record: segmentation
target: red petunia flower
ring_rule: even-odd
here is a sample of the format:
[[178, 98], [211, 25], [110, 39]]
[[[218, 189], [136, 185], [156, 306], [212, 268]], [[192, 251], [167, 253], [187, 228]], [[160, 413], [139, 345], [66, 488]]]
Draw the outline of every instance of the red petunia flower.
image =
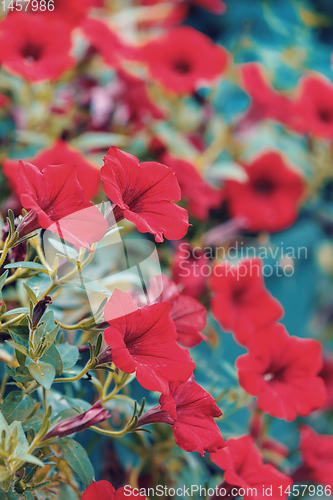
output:
[[303, 461], [303, 462], [300, 466], [293, 474], [295, 481], [309, 481], [323, 485], [329, 485], [333, 488], [333, 436], [329, 435], [319, 434], [310, 427], [305, 425], [303, 425], [300, 430], [300, 451]]
[[166, 166], [156, 162], [145, 162], [139, 165], [139, 160], [134, 156], [119, 150], [115, 147], [111, 147], [104, 159], [104, 165], [101, 170], [101, 174], [105, 192], [110, 199], [114, 203], [113, 214], [117, 222], [125, 218], [135, 224], [139, 232], [149, 232], [155, 235], [156, 242], [163, 242], [163, 234], [168, 239], [180, 239], [184, 237], [188, 228], [188, 212], [171, 201], [180, 201], [181, 195], [175, 172]]
[[74, 58], [70, 55], [71, 45], [71, 31], [64, 23], [60, 22], [56, 19], [49, 23], [45, 23], [45, 18], [41, 15], [35, 15], [23, 13], [15, 13], [2, 20], [0, 24], [0, 46], [7, 49], [1, 51], [0, 56], [0, 62], [6, 70], [25, 79], [34, 82], [49, 80], [50, 81], [58, 79], [63, 73], [74, 65]]
[[[228, 439], [226, 443], [226, 447], [210, 455], [211, 460], [224, 471], [224, 482], [219, 486], [226, 489], [230, 494], [224, 496], [231, 496], [231, 488], [243, 488], [242, 494], [245, 489], [245, 495], [241, 494], [243, 500], [249, 500], [254, 497], [259, 500], [266, 498], [266, 496], [263, 492], [263, 488], [272, 488], [271, 492], [268, 496], [274, 500], [283, 498], [286, 499], [288, 495], [283, 493], [287, 487], [292, 485], [292, 480], [280, 472], [270, 464], [263, 464], [263, 459], [259, 451], [255, 446], [251, 437], [246, 435], [241, 437]], [[251, 488], [256, 488], [258, 494], [255, 494]], [[282, 496], [279, 488], [282, 487]], [[220, 498], [217, 494], [216, 498]]]
[[82, 500], [124, 500], [128, 498], [132, 499], [137, 498], [147, 499], [144, 495], [142, 495], [137, 491], [133, 492], [133, 490], [128, 486], [116, 490], [111, 483], [105, 480], [102, 480], [97, 482], [93, 481], [83, 494]]
[[321, 371], [319, 375], [324, 381], [327, 392], [327, 396], [325, 405], [323, 409], [328, 409], [333, 410], [333, 356], [325, 352], [323, 356], [323, 366]]
[[296, 221], [300, 202], [305, 193], [305, 182], [300, 174], [288, 167], [281, 155], [276, 152], [266, 152], [249, 164], [242, 164], [249, 179], [245, 182], [229, 179], [225, 181], [225, 194], [231, 216], [235, 217], [240, 216], [246, 217], [248, 224], [248, 229], [252, 231], [279, 231], [288, 227]]
[[[85, 159], [80, 151], [73, 148], [64, 141], [59, 139], [52, 146], [40, 151], [34, 158], [25, 160], [31, 162], [41, 170], [47, 165], [71, 164], [77, 166], [77, 177], [80, 184], [84, 191], [86, 201], [94, 199], [97, 195], [99, 191], [101, 183], [99, 170], [96, 166]], [[17, 172], [19, 167], [18, 160], [5, 160], [3, 164], [3, 172], [9, 180], [12, 187], [16, 192], [20, 191], [17, 185]]]
[[217, 79], [222, 73], [226, 67], [228, 58], [226, 50], [215, 44], [205, 35], [188, 26], [181, 26], [168, 31], [165, 35], [147, 42], [142, 48], [142, 59], [148, 66], [151, 76], [160, 82], [166, 88], [177, 93], [184, 94], [191, 94], [202, 85]]
[[212, 312], [224, 330], [228, 332], [233, 332], [236, 340], [241, 345], [246, 346], [251, 339], [256, 330], [274, 321], [280, 320], [283, 316], [284, 312], [282, 307], [278, 300], [273, 297], [265, 287], [262, 271], [262, 259], [255, 258], [240, 261], [235, 265], [231, 265], [228, 261], [214, 266], [210, 282], [211, 287], [214, 294], [211, 301]]
[[265, 423], [265, 418], [264, 414], [260, 411], [254, 411], [250, 419], [249, 426], [249, 433], [258, 448], [262, 453], [264, 457], [269, 463], [273, 463], [273, 465], [280, 465], [289, 455], [289, 448], [284, 444], [268, 435], [267, 434], [267, 429]]
[[200, 175], [192, 164], [188, 161], [173, 157], [168, 152], [161, 156], [161, 162], [172, 168], [176, 173], [183, 197], [188, 199], [188, 209], [191, 215], [192, 215], [200, 220], [207, 221], [209, 214], [209, 210], [212, 208], [218, 208], [222, 202], [223, 192], [208, 184]]
[[291, 124], [297, 131], [304, 132], [309, 132], [318, 137], [329, 140], [333, 140], [333, 86], [330, 81], [318, 76], [308, 76], [301, 83], [299, 96], [296, 99], [294, 105], [294, 111], [291, 117]]
[[192, 247], [188, 242], [183, 242], [178, 245], [174, 258], [174, 262], [172, 268], [172, 277], [175, 283], [180, 286], [181, 292], [182, 294], [197, 298], [205, 291], [207, 279], [210, 273], [210, 266], [208, 257], [202, 249], [196, 247]]
[[264, 412], [274, 417], [291, 421], [298, 416], [306, 416], [323, 405], [325, 401], [326, 393], [324, 382], [318, 375], [322, 366], [321, 345], [316, 340], [299, 338], [290, 336], [282, 324], [274, 323], [259, 330], [252, 338], [248, 345], [249, 353], [241, 356], [236, 360], [236, 366], [238, 370], [240, 385], [249, 393], [257, 397], [258, 407]]
[[264, 68], [258, 63], [253, 62], [241, 65], [241, 79], [245, 90], [251, 98], [251, 102], [250, 107], [246, 114], [241, 118], [238, 126], [244, 127], [265, 119], [271, 119], [288, 125], [292, 111], [292, 101], [286, 96], [272, 89], [270, 84], [264, 72]]
[[198, 384], [194, 380], [193, 376], [185, 382], [180, 384], [170, 383], [170, 395], [161, 395], [159, 401], [160, 405], [150, 410], [139, 418], [137, 426], [140, 427], [151, 423], [162, 422], [172, 425], [176, 444], [181, 448], [189, 452], [198, 451], [203, 457], [206, 452], [212, 452], [222, 448], [225, 444], [220, 431], [214, 419], [220, 417], [222, 413], [217, 406], [212, 396], [208, 393]]
[[194, 347], [200, 344], [203, 340], [207, 340], [207, 337], [201, 333], [206, 324], [206, 308], [199, 302], [195, 298], [181, 294], [176, 284], [166, 276], [162, 274], [153, 278], [149, 283], [148, 296], [152, 298], [153, 303], [162, 302], [167, 302], [171, 304], [170, 317], [174, 321], [177, 332], [177, 339], [180, 344], [188, 348]]
[[194, 370], [195, 366], [187, 350], [179, 346], [176, 340], [177, 336], [175, 326], [169, 315], [171, 305], [166, 303], [155, 304], [138, 309], [131, 296], [116, 289], [105, 307], [105, 319], [110, 325], [104, 332], [105, 341], [111, 348], [112, 360], [119, 369], [127, 373], [136, 373], [137, 380], [146, 389], [163, 393], [169, 393], [169, 382], [181, 382], [187, 380]]
[[18, 230], [20, 238], [41, 227], [50, 231], [78, 247], [83, 246], [90, 250], [89, 244], [100, 240], [108, 229], [108, 225], [101, 213], [94, 205], [84, 199], [84, 192], [77, 179], [76, 167], [72, 165], [47, 165], [41, 171], [31, 163], [20, 161], [17, 171], [17, 185], [22, 206], [29, 211], [20, 224]]
[[106, 64], [116, 68], [125, 60], [133, 60], [137, 59], [137, 49], [133, 46], [121, 39], [117, 33], [104, 21], [94, 18], [89, 17], [82, 22], [81, 29], [93, 48], [100, 54]]

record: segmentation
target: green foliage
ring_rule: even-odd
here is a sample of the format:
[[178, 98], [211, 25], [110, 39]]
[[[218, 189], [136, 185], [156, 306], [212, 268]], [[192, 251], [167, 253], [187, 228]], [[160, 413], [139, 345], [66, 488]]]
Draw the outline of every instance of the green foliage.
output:
[[93, 467], [85, 450], [79, 443], [74, 440], [70, 438], [67, 438], [59, 440], [59, 446], [63, 454], [64, 458], [68, 463], [73, 470], [81, 478], [86, 488], [93, 481], [94, 475], [94, 471]]

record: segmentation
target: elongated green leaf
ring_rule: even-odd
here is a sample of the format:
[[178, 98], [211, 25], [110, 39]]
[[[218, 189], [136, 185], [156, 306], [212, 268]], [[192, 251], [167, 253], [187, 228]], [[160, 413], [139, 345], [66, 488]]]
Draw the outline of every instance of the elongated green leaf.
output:
[[25, 395], [20, 391], [13, 391], [7, 395], [2, 405], [1, 410], [5, 418], [9, 424], [15, 420], [21, 421], [28, 417], [32, 411], [34, 406], [34, 403], [31, 397], [27, 395]]
[[0, 291], [1, 291], [8, 276], [9, 271], [8, 270], [6, 271], [1, 275], [0, 280]]
[[20, 307], [20, 308], [13, 309], [8, 311], [1, 316], [4, 317], [11, 316], [13, 315], [25, 313], [23, 314], [29, 314], [30, 311], [29, 308], [24, 307]]
[[56, 371], [54, 367], [47, 363], [41, 362], [39, 363], [30, 363], [28, 368], [31, 375], [38, 383], [47, 389], [50, 389], [55, 376]]
[[15, 435], [16, 437], [16, 444], [14, 453], [15, 457], [19, 457], [21, 460], [21, 456], [27, 452], [29, 445], [24, 432], [22, 426], [21, 422], [15, 420], [9, 425], [11, 436]]
[[46, 350], [50, 348], [49, 347], [53, 345], [59, 331], [60, 327], [58, 324], [50, 333], [46, 335], [45, 340], [45, 344]]
[[23, 346], [14, 342], [6, 340], [6, 343], [12, 347], [16, 350], [20, 351], [20, 352], [26, 356], [29, 356], [29, 353], [26, 347]]
[[34, 262], [23, 261], [21, 262], [17, 262], [8, 264], [5, 266], [5, 269], [16, 268], [25, 268], [30, 269], [37, 270], [48, 273], [48, 270], [41, 264]]
[[32, 289], [25, 283], [23, 283], [23, 285], [27, 293], [29, 301], [30, 299], [34, 305], [38, 302], [37, 296], [36, 295]]
[[27, 326], [21, 325], [16, 325], [8, 328], [8, 331], [11, 336], [15, 342], [28, 348], [29, 336], [29, 331]]
[[86, 488], [90, 485], [94, 477], [94, 471], [93, 467], [85, 450], [79, 443], [74, 440], [70, 438], [67, 438], [59, 441], [59, 446], [63, 454], [64, 458], [68, 463], [71, 468], [77, 473], [83, 482]]
[[44, 463], [36, 457], [32, 455], [28, 454], [21, 454], [20, 456], [20, 460], [24, 460], [26, 462], [31, 464], [35, 464], [40, 466], [43, 467], [44, 465]]

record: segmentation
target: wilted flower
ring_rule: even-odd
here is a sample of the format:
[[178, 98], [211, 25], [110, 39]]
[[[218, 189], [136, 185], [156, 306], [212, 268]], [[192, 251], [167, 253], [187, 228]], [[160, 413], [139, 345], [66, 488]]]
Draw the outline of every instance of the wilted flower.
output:
[[98, 423], [108, 419], [112, 416], [111, 415], [108, 410], [103, 407], [101, 401], [98, 401], [88, 410], [82, 414], [68, 419], [63, 420], [47, 433], [43, 440], [46, 440], [55, 437], [64, 437], [77, 432], [82, 431]]

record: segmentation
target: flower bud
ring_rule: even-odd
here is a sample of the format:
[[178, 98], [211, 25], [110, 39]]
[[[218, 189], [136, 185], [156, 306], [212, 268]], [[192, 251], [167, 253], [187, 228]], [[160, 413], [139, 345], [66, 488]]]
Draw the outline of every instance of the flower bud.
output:
[[111, 348], [109, 345], [106, 349], [101, 352], [97, 358], [98, 360], [98, 364], [110, 363], [112, 361]]
[[46, 435], [43, 440], [46, 440], [53, 437], [64, 437], [69, 435], [83, 430], [102, 421], [106, 420], [112, 416], [108, 411], [108, 410], [103, 407], [101, 401], [98, 401], [88, 410], [82, 414], [68, 419], [64, 420], [58, 424], [50, 431]]
[[46, 297], [38, 302], [34, 308], [33, 311], [32, 323], [33, 327], [36, 327], [44, 314], [48, 305], [52, 304], [52, 299], [50, 296], [46, 296]]

